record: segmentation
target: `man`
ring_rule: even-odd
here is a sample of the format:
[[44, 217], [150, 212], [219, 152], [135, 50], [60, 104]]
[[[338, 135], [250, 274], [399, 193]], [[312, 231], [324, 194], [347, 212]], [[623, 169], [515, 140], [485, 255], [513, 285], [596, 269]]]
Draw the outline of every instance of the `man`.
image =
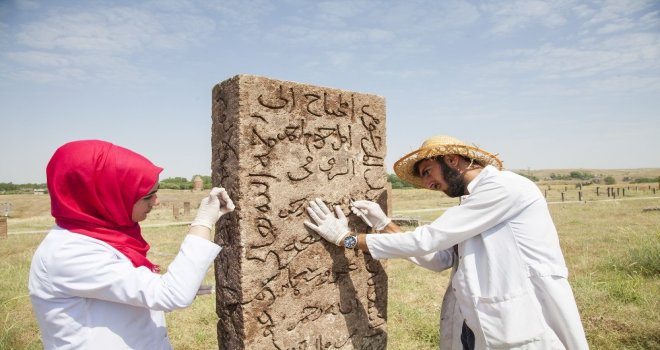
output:
[[[461, 205], [449, 209], [431, 224], [418, 227], [413, 231], [405, 232], [391, 221], [376, 203], [358, 200], [351, 209], [379, 232], [401, 234], [358, 234], [349, 232], [347, 221], [339, 207], [335, 207], [335, 217], [320, 199], [310, 202], [308, 213], [315, 223], [305, 222], [307, 226], [329, 241], [347, 248], [358, 248], [377, 259], [406, 258], [430, 269], [439, 270], [455, 265], [451, 280], [451, 299], [455, 299], [456, 307], [447, 307], [447, 297], [443, 303], [443, 326], [459, 332], [463, 349], [584, 349], [588, 347], [573, 294], [567, 279], [567, 271], [556, 231], [543, 196], [535, 184], [523, 177], [509, 171], [501, 171], [502, 163], [495, 155], [451, 137], [437, 136], [425, 141], [419, 149], [406, 155], [395, 163], [394, 169], [399, 178], [416, 186], [443, 192], [451, 197], [462, 196]], [[451, 349], [452, 339], [443, 339], [443, 348]], [[459, 320], [458, 326], [445, 324], [444, 319]]]

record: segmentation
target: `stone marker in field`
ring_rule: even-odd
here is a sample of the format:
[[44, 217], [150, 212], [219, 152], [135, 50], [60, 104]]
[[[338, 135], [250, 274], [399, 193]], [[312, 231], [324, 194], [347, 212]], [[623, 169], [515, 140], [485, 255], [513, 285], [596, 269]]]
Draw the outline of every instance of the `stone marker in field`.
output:
[[203, 179], [198, 175], [194, 177], [193, 182], [193, 191], [202, 191], [203, 189]]
[[224, 349], [386, 349], [386, 324], [387, 279], [382, 263], [356, 250], [345, 250], [327, 242], [302, 224], [309, 218], [305, 210], [310, 200], [320, 197], [329, 205], [340, 205], [353, 230], [366, 232], [369, 228], [349, 210], [349, 199], [368, 199], [377, 201], [386, 209], [388, 201], [387, 178], [383, 162], [385, 155], [385, 101], [379, 96], [247, 75], [238, 75], [215, 86], [212, 95], [212, 179], [215, 186], [225, 187], [237, 205], [235, 212], [223, 217], [217, 226], [216, 242], [224, 247], [216, 262], [217, 303], [219, 346]]
[[8, 238], [7, 237], [8, 232], [7, 223], [7, 218], [5, 217], [0, 217], [0, 239]]

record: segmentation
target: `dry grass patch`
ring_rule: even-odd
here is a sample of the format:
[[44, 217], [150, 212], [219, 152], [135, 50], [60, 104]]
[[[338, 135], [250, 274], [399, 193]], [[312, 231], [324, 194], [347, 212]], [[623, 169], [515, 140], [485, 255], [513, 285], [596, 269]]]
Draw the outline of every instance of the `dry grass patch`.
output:
[[[660, 211], [641, 212], [643, 208], [660, 206], [660, 192], [656, 198], [646, 199], [606, 201], [549, 205], [556, 224], [570, 273], [570, 278], [591, 349], [660, 349], [660, 304]], [[38, 329], [27, 294], [27, 278], [31, 256], [44, 235], [12, 235], [13, 225], [28, 227], [43, 225], [44, 212], [50, 211], [37, 202], [48, 203], [48, 196], [27, 195], [26, 204], [22, 213], [34, 212], [36, 224], [28, 217], [10, 217], [10, 237], [0, 241], [0, 349], [41, 349]], [[388, 349], [438, 349], [439, 309], [448, 278], [448, 272], [436, 273], [417, 267], [403, 260], [392, 260], [387, 263], [389, 282], [388, 317]], [[175, 349], [217, 349], [215, 302], [215, 295], [199, 296], [190, 308], [167, 313], [169, 333]], [[186, 226], [167, 227], [147, 227], [143, 229], [145, 237], [152, 247], [149, 257], [165, 269], [177, 253], [186, 231]], [[394, 211], [456, 206], [457, 201], [436, 192], [421, 190], [394, 190]], [[147, 224], [158, 224], [170, 222], [184, 222], [190, 218], [173, 219], [170, 204], [191, 201], [192, 218], [200, 198], [206, 194], [166, 190], [158, 192], [163, 204], [153, 212]], [[429, 222], [442, 214], [442, 209], [416, 212]], [[214, 284], [213, 270], [206, 275], [205, 283]], [[7, 196], [2, 196], [1, 202], [6, 202]]]
[[576, 297], [590, 345], [595, 349], [660, 349], [660, 317], [657, 312], [660, 300], [660, 212], [642, 212], [643, 207], [660, 204], [660, 199], [594, 202], [582, 204], [551, 205], [551, 211], [559, 231], [562, 245], [571, 274], [570, 278]]
[[9, 237], [0, 241], [0, 349], [38, 349], [42, 347], [39, 337], [38, 325], [33, 313], [27, 290], [27, 282], [31, 258], [35, 248], [43, 238], [43, 234]]

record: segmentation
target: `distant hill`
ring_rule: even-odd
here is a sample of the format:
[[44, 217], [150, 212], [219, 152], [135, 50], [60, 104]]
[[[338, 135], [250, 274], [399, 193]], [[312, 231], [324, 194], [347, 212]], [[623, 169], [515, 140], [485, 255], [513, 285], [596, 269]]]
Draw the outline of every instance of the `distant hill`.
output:
[[[591, 173], [595, 178], [602, 179], [608, 176], [614, 177], [617, 183], [626, 182], [630, 182], [636, 179], [641, 179], [656, 178], [660, 176], [660, 168], [621, 169], [590, 169], [580, 168], [578, 169], [507, 169], [517, 173], [534, 176], [539, 179], [540, 182], [552, 181], [551, 177], [554, 173], [555, 176], [560, 175], [568, 176], [573, 172], [578, 171], [584, 173]], [[562, 180], [557, 181], [561, 182]]]

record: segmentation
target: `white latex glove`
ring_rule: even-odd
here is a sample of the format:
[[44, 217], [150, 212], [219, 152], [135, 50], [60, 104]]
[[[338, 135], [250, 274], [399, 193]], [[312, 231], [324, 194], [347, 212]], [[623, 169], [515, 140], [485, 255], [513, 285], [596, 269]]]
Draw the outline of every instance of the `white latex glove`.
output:
[[352, 203], [351, 210], [352, 212], [362, 218], [364, 222], [375, 229], [380, 231], [392, 221], [386, 215], [378, 204], [374, 202], [366, 200], [360, 200]]
[[335, 206], [336, 218], [321, 199], [316, 198], [315, 201], [311, 201], [307, 211], [309, 215], [314, 221], [317, 224], [315, 225], [308, 221], [303, 222], [305, 225], [316, 232], [328, 241], [336, 245], [340, 246], [343, 240], [350, 232], [348, 225], [348, 221], [339, 206]]
[[208, 196], [202, 199], [196, 216], [191, 225], [192, 226], [198, 225], [206, 227], [213, 230], [215, 224], [221, 216], [234, 210], [235, 206], [224, 188], [213, 187]]

